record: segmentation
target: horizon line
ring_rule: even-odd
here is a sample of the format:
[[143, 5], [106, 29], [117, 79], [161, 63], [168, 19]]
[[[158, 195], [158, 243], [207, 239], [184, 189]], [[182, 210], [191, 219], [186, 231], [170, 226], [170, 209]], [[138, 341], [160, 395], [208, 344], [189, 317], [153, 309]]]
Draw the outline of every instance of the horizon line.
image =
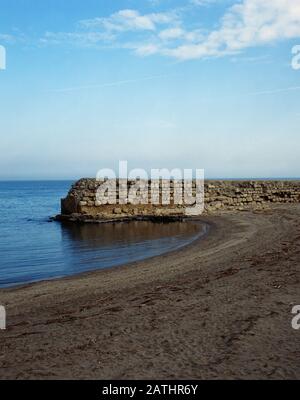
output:
[[[30, 178], [32, 179], [27, 178], [23, 179], [24, 178], [12, 178], [4, 179], [0, 178], [0, 182], [2, 183], [9, 182], [64, 182], [77, 181], [81, 179], [97, 179], [94, 177], [89, 177], [85, 176], [87, 177], [75, 178]], [[281, 177], [277, 176], [273, 177], [251, 177], [247, 176], [245, 177], [207, 177], [203, 180], [234, 180], [232, 181], [241, 180], [300, 180], [300, 176], [295, 176]], [[118, 177], [115, 179], [119, 179]], [[166, 178], [162, 178], [160, 179], [164, 179]]]

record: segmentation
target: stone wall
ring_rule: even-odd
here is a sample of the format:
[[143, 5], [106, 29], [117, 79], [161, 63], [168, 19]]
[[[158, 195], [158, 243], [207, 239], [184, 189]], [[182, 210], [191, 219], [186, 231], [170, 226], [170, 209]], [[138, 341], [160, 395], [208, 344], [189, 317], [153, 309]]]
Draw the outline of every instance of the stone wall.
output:
[[[120, 204], [120, 197], [134, 188], [136, 181], [128, 181], [127, 186], [124, 186], [124, 181], [117, 182], [115, 189], [110, 188], [110, 198], [107, 200], [115, 204], [102, 204], [97, 200], [96, 191], [103, 182], [99, 182], [94, 179], [81, 179], [72, 186], [66, 198], [61, 200], [61, 214], [67, 219], [79, 219], [80, 217], [101, 220], [140, 217], [173, 217], [185, 215], [185, 211], [186, 205], [182, 205], [174, 204], [174, 197], [178, 188], [179, 182], [158, 181], [152, 182], [153, 186], [147, 193], [149, 204]], [[240, 211], [248, 209], [261, 209], [268, 208], [270, 204], [279, 203], [295, 203], [300, 202], [300, 181], [290, 181], [286, 180], [270, 181], [238, 181], [216, 180], [207, 180], [204, 185], [205, 201], [205, 209], [204, 213], [211, 213], [222, 210], [235, 210]], [[164, 205], [163, 202], [168, 200], [169, 189], [165, 189], [170, 183], [170, 204]], [[158, 204], [153, 205], [150, 198], [154, 195]], [[194, 181], [192, 185], [195, 196], [196, 185]]]

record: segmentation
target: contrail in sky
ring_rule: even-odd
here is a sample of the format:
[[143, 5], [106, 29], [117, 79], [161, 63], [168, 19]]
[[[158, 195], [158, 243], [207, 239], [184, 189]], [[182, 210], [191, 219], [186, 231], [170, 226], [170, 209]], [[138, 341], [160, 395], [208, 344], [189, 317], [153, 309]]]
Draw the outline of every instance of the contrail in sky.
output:
[[280, 89], [268, 91], [264, 91], [258, 92], [250, 93], [250, 95], [258, 95], [273, 94], [285, 92], [294, 91], [300, 90], [300, 86], [296, 86], [292, 87]]
[[119, 81], [112, 82], [100, 84], [91, 85], [74, 87], [58, 89], [51, 90], [51, 92], [55, 92], [59, 93], [76, 91], [81, 90], [91, 89], [102, 88], [117, 86], [119, 86], [132, 83], [136, 83], [144, 81], [153, 80], [153, 79], [169, 77], [171, 75], [153, 75], [155, 76], [150, 76], [142, 78], [136, 79], [123, 80]]

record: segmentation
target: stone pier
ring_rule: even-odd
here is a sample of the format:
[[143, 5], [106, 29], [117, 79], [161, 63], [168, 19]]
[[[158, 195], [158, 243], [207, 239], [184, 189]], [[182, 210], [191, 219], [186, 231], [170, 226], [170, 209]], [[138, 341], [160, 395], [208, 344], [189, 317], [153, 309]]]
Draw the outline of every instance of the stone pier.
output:
[[[181, 217], [185, 216], [185, 210], [187, 206], [183, 197], [182, 204], [178, 204], [178, 189], [181, 185], [181, 181], [143, 181], [149, 186], [141, 199], [142, 204], [124, 204], [124, 196], [133, 193], [139, 181], [131, 180], [126, 182], [117, 180], [116, 185], [112, 187], [107, 198], [107, 205], [97, 199], [97, 192], [103, 183], [96, 180], [84, 178], [76, 182], [71, 188], [66, 198], [61, 200], [61, 219], [76, 221], [95, 220], [99, 221], [146, 218], [160, 218], [164, 219]], [[292, 203], [300, 203], [300, 181], [280, 180], [207, 180], [204, 184], [204, 214], [215, 213], [223, 210], [240, 211], [251, 209], [262, 210], [268, 208], [271, 204]], [[191, 184], [191, 192], [194, 196], [196, 192], [196, 184], [194, 180]]]

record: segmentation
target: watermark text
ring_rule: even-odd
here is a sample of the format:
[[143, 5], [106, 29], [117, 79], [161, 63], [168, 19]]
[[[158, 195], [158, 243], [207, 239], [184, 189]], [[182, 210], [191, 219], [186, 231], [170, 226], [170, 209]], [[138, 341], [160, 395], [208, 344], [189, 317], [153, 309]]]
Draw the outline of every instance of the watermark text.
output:
[[4, 46], [0, 45], [0, 70], [5, 70], [6, 68], [6, 50]]
[[4, 306], [0, 306], [0, 330], [5, 330], [6, 328], [6, 311]]
[[295, 56], [292, 59], [291, 65], [294, 70], [300, 70], [300, 45], [295, 45], [292, 49], [292, 54]]
[[294, 305], [292, 309], [292, 314], [296, 314], [295, 315], [292, 319], [292, 328], [296, 330], [299, 330], [300, 328], [300, 305]]
[[182, 169], [177, 168], [170, 170], [166, 168], [158, 169], [151, 169], [150, 177], [146, 170], [139, 168], [128, 171], [128, 165], [127, 161], [119, 161], [119, 169], [118, 173], [111, 169], [102, 169], [98, 171], [96, 178], [99, 183], [96, 194], [96, 205], [115, 204], [150, 205], [161, 205], [165, 206], [172, 205], [182, 206], [186, 215], [195, 216], [202, 214], [204, 207], [204, 169], [198, 169], [194, 170], [190, 169]]

